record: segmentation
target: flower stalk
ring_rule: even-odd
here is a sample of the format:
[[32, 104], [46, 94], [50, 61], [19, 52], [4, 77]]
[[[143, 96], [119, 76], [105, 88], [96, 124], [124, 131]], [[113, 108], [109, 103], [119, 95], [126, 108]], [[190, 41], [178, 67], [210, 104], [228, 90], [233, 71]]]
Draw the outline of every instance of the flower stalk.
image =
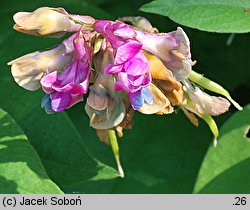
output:
[[116, 162], [118, 169], [119, 172], [121, 177], [124, 178], [124, 172], [120, 162], [119, 149], [118, 143], [115, 132], [114, 130], [109, 130], [108, 132], [109, 136], [109, 140], [111, 145], [112, 150], [114, 154]]
[[91, 29], [93, 28], [93, 24], [89, 23], [86, 23], [80, 20], [74, 19], [73, 17], [69, 17], [69, 21], [70, 20], [77, 24], [87, 27]]
[[213, 118], [209, 115], [205, 115], [203, 116], [202, 117], [202, 118], [208, 125], [210, 129], [214, 136], [213, 145], [215, 148], [217, 145], [217, 139], [219, 135], [219, 133], [217, 125]]

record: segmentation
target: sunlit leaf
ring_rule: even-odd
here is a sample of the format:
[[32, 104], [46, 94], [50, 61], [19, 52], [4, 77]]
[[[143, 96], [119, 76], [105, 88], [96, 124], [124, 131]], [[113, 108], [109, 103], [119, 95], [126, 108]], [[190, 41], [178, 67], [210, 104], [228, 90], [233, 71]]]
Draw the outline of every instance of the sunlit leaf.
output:
[[32, 194], [36, 193], [45, 194], [47, 193], [52, 194], [59, 194], [63, 192], [55, 185], [49, 178], [46, 173], [37, 153], [32, 147], [29, 142], [27, 138], [22, 131], [8, 114], [1, 109], [0, 110], [0, 193], [19, 193]]
[[248, 104], [243, 111], [238, 112], [229, 119], [221, 129], [221, 134], [218, 140], [218, 144], [217, 148], [211, 147], [208, 151], [202, 164], [196, 183], [194, 190], [194, 193], [230, 193], [235, 194], [246, 193], [250, 193], [250, 182], [248, 181], [249, 177], [250, 165], [250, 139], [246, 136], [249, 131], [250, 127], [250, 107]]
[[176, 22], [183, 25], [198, 29], [212, 32], [229, 33], [241, 33], [250, 32], [250, 2], [242, 0], [201, 0], [156, 0], [142, 6], [141, 9], [142, 11], [147, 12], [158, 14], [169, 17]]

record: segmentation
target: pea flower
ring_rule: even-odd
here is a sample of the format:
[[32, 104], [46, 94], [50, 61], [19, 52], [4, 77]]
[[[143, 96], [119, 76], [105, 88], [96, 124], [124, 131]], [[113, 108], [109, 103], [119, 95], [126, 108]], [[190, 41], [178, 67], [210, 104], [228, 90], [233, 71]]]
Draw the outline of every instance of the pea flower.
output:
[[124, 94], [120, 93], [116, 93], [113, 88], [114, 82], [114, 78], [110, 75], [103, 74], [99, 74], [99, 75], [94, 85], [90, 87], [90, 91], [85, 108], [86, 111], [90, 118], [90, 124], [93, 128], [98, 129], [109, 129], [113, 128], [118, 125], [123, 121], [125, 114], [125, 107], [123, 102]]
[[158, 33], [159, 32], [157, 28], [153, 27], [149, 21], [145, 18], [140, 16], [134, 17], [126, 16], [128, 17], [123, 17], [119, 18], [119, 21], [125, 22], [129, 22], [130, 23], [138, 29], [139, 29], [145, 32], [156, 33]]
[[115, 78], [111, 75], [105, 74], [104, 69], [108, 63], [112, 62], [113, 58], [112, 56], [112, 52], [102, 48], [106, 46], [102, 46], [102, 47], [97, 54], [93, 56], [93, 61], [95, 65], [95, 76], [96, 78], [94, 84], [89, 88], [90, 90], [89, 95], [86, 101], [85, 110], [88, 115], [90, 119], [90, 126], [98, 130], [104, 130], [111, 129], [120, 124], [123, 120], [125, 116], [125, 106], [123, 101], [125, 94], [121, 92], [115, 92], [114, 87]]
[[[148, 104], [152, 103], [151, 95], [146, 87], [150, 84], [151, 80], [151, 75], [149, 71], [149, 68], [146, 57], [142, 54], [141, 49], [141, 44], [137, 42], [131, 41], [118, 48], [115, 55], [114, 64], [112, 65], [108, 65], [105, 71], [108, 74], [117, 74], [117, 81], [115, 84], [115, 91], [123, 91], [127, 92], [130, 99], [131, 104], [134, 109], [137, 110], [144, 104], [144, 98]], [[123, 56], [127, 54], [127, 57]]]
[[71, 59], [74, 50], [73, 45], [73, 39], [76, 37], [73, 35], [65, 40], [58, 46], [46, 51], [36, 52], [30, 53], [14, 60], [9, 62], [8, 65], [11, 65], [11, 72], [14, 79], [20, 86], [28, 90], [32, 91], [36, 90], [41, 86], [40, 81], [41, 79], [49, 69], [50, 72], [56, 71], [61, 71], [68, 64]]
[[65, 9], [59, 8], [41, 7], [32, 12], [19, 12], [15, 14], [13, 18], [16, 23], [14, 26], [14, 29], [20, 32], [38, 36], [49, 35], [62, 35], [66, 32], [75, 32], [79, 30], [83, 26], [75, 22], [81, 21], [85, 26], [89, 24], [93, 24], [94, 20], [91, 16], [83, 16], [71, 15], [67, 13]]
[[[214, 136], [214, 146], [218, 145], [217, 144], [217, 139], [219, 135], [219, 132], [216, 124], [212, 117], [212, 116], [216, 116], [222, 114], [228, 110], [230, 105], [229, 100], [238, 110], [242, 110], [242, 108], [237, 102], [232, 99], [230, 95], [223, 87], [218, 84], [191, 70], [191, 73], [188, 80], [183, 81], [183, 91], [185, 92], [185, 96], [182, 103], [180, 106], [184, 112], [184, 113], [188, 118], [194, 125], [198, 126], [198, 121], [192, 113], [193, 113], [203, 119], [208, 125]], [[206, 93], [199, 88], [196, 84], [200, 85], [204, 88], [216, 93], [221, 94], [228, 99], [223, 98], [219, 96], [211, 96]]]
[[94, 30], [103, 35], [111, 45], [114, 49], [116, 49], [120, 46], [124, 44], [129, 41], [134, 39], [136, 35], [135, 29], [129, 25], [117, 20], [118, 21], [100, 20], [96, 20], [93, 26]]
[[132, 39], [136, 36], [135, 32], [132, 28], [127, 25], [123, 23], [118, 21], [114, 22], [110, 21], [96, 21], [94, 25], [94, 29], [103, 34], [104, 36], [114, 49], [114, 63], [108, 65], [104, 71], [108, 74], [117, 74], [117, 81], [115, 84], [115, 90], [127, 92], [132, 106], [137, 111], [144, 103], [144, 101], [149, 104], [153, 103], [151, 95], [147, 88], [151, 81], [151, 77], [147, 60], [142, 51], [142, 44]]
[[59, 112], [64, 110], [70, 107], [83, 99], [83, 94], [87, 94], [90, 76], [91, 63], [92, 61], [91, 55], [91, 51], [88, 46], [85, 40], [81, 31], [80, 31], [74, 40], [74, 48], [75, 52], [70, 63], [65, 70], [61, 73], [57, 71], [52, 72], [48, 74], [42, 78], [41, 83], [43, 88], [46, 93], [51, 95], [51, 106], [53, 110]]
[[[119, 157], [119, 149], [115, 133], [122, 138], [124, 129], [132, 128], [134, 112], [138, 111], [144, 114], [170, 114], [180, 108], [194, 125], [198, 126], [197, 116], [206, 121], [214, 136], [214, 146], [217, 142], [218, 129], [212, 116], [217, 116], [229, 110], [230, 102], [241, 111], [241, 106], [231, 98], [230, 94], [218, 84], [193, 71], [189, 40], [183, 29], [178, 27], [176, 31], [165, 33], [159, 33], [158, 29], [154, 28], [148, 20], [142, 17], [124, 17], [114, 21], [106, 20], [96, 20], [89, 16], [69, 14], [62, 8], [41, 7], [32, 12], [19, 12], [14, 15], [14, 29], [20, 32], [38, 36], [48, 35], [58, 37], [63, 35], [67, 32], [72, 34], [57, 46], [47, 51], [39, 51], [28, 54], [9, 62], [14, 80], [22, 87], [30, 91], [37, 90], [41, 85], [45, 94], [41, 102], [41, 107], [49, 114], [65, 110], [83, 100], [83, 96], [88, 93], [86, 99], [85, 110], [90, 120], [90, 126], [96, 129], [97, 135], [101, 141], [111, 144], [120, 175], [124, 176]], [[207, 89], [225, 97], [208, 95], [202, 88]], [[124, 22], [131, 22], [131, 26]]]
[[[188, 93], [189, 99], [186, 99], [184, 103], [182, 104], [186, 104], [186, 108], [191, 111], [197, 114], [198, 115], [207, 115], [216, 116], [228, 111], [230, 105], [229, 101], [224, 98], [220, 97], [212, 96], [209, 95], [203, 91], [196, 85], [192, 85], [189, 81], [185, 81], [184, 88], [184, 90]], [[191, 103], [188, 103], [187, 100], [191, 100]]]
[[166, 67], [163, 63], [157, 56], [148, 54], [149, 53], [145, 53], [146, 56], [149, 62], [149, 66], [152, 74], [153, 82], [162, 92], [168, 99], [171, 103], [172, 106], [178, 105], [182, 103], [183, 98], [183, 94], [182, 85], [179, 81], [176, 80], [172, 72], [168, 69]]
[[178, 82], [188, 78], [191, 70], [191, 66], [192, 62], [191, 57], [189, 40], [182, 28], [178, 27], [176, 31], [168, 33], [152, 33], [137, 31], [136, 39], [142, 44], [142, 49], [147, 51], [160, 58], [166, 67], [168, 69], [172, 72]]

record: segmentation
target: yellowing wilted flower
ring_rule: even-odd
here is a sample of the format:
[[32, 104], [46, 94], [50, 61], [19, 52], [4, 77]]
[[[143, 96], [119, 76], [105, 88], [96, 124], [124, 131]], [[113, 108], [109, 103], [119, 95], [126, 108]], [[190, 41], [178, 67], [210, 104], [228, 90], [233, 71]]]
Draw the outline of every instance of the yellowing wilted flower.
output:
[[151, 71], [152, 77], [154, 83], [167, 97], [170, 101], [172, 106], [179, 105], [181, 102], [182, 104], [183, 96], [182, 84], [176, 80], [172, 72], [168, 69], [166, 67], [160, 59], [156, 56], [145, 53], [146, 56], [149, 62], [149, 66]]

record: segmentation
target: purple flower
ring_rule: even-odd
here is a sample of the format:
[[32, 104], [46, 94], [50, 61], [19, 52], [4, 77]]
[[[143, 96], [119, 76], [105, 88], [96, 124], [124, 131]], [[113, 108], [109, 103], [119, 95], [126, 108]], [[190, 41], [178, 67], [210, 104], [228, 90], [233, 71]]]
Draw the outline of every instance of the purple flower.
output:
[[144, 105], [144, 101], [145, 102], [150, 105], [154, 104], [153, 103], [153, 99], [151, 93], [148, 89], [149, 88], [143, 88], [139, 90], [131, 93], [129, 93], [129, 98], [131, 103], [131, 107], [132, 105], [133, 109], [138, 110]]
[[114, 21], [100, 20], [102, 21], [96, 21], [94, 25], [94, 29], [98, 32], [103, 34], [105, 38], [109, 41], [113, 48], [116, 49], [125, 43], [131, 41], [131, 40], [136, 41], [142, 44], [141, 50], [147, 51], [159, 57], [167, 68], [172, 71], [175, 77], [178, 81], [182, 81], [188, 78], [190, 73], [192, 63], [190, 49], [190, 43], [188, 38], [182, 28], [178, 27], [177, 30], [169, 33], [161, 33], [147, 32], [143, 31], [119, 21], [112, 22]]
[[103, 34], [108, 41], [112, 46], [115, 49], [122, 45], [126, 42], [136, 37], [136, 33], [132, 27], [120, 21], [115, 21], [103, 20], [99, 20], [94, 23], [94, 30], [98, 32], [99, 33]]
[[[151, 75], [150, 73], [147, 59], [142, 52], [142, 44], [135, 40], [134, 39], [136, 34], [132, 27], [119, 21], [114, 22], [110, 21], [97, 21], [94, 25], [94, 29], [103, 34], [104, 36], [114, 49], [114, 63], [107, 66], [104, 72], [108, 74], [117, 74], [117, 81], [115, 84], [115, 91], [123, 91], [128, 93], [132, 107], [137, 110], [142, 106], [144, 102], [143, 92], [148, 92], [146, 98], [150, 98], [150, 94], [146, 88], [151, 82]], [[152, 103], [152, 100], [144, 100], [148, 102]], [[146, 91], [142, 91], [143, 88]]]
[[141, 89], [141, 87], [146, 87], [151, 81], [149, 69], [148, 62], [146, 58], [141, 51], [141, 44], [134, 41], [130, 41], [121, 46], [116, 50], [115, 57], [113, 65], [109, 64], [104, 71], [108, 74], [118, 74], [118, 80], [115, 85], [115, 90], [122, 90], [126, 92], [132, 92]]
[[59, 112], [64, 110], [70, 107], [83, 99], [83, 94], [87, 93], [89, 83], [90, 75], [90, 71], [92, 59], [91, 56], [91, 52], [81, 32], [79, 32], [77, 36], [74, 40], [74, 44], [75, 54], [74, 54], [71, 62], [64, 71], [60, 73], [56, 71], [48, 74], [41, 80], [42, 87], [46, 93], [50, 94], [51, 100], [51, 106], [53, 110]]

